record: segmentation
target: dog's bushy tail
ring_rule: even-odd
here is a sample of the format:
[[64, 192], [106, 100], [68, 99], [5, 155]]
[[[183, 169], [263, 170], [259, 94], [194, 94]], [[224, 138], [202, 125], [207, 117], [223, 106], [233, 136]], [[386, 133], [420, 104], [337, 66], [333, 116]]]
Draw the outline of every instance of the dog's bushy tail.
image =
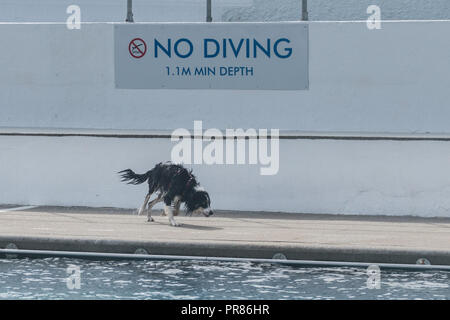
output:
[[127, 169], [119, 172], [117, 173], [121, 176], [121, 180], [122, 182], [126, 182], [129, 184], [137, 185], [146, 182], [149, 178], [151, 174], [151, 171], [146, 172], [148, 173], [142, 174], [137, 174], [133, 171], [131, 169]]

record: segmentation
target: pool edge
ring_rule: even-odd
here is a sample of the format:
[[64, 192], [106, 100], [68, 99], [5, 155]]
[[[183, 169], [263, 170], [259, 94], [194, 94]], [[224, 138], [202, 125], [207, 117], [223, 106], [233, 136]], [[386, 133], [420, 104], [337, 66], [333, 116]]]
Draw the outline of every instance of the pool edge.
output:
[[0, 248], [2, 249], [13, 243], [18, 250], [32, 250], [116, 254], [133, 254], [139, 249], [143, 249], [150, 255], [206, 257], [240, 258], [251, 259], [272, 259], [275, 254], [281, 253], [289, 260], [300, 260], [313, 261], [392, 264], [416, 264], [417, 259], [424, 258], [434, 265], [450, 266], [450, 250], [435, 250], [401, 249], [395, 250], [389, 249], [354, 247], [319, 247], [281, 243], [261, 243], [261, 244], [245, 242], [234, 243], [224, 242], [174, 241], [136, 241], [100, 239], [56, 238], [42, 237], [0, 236]]

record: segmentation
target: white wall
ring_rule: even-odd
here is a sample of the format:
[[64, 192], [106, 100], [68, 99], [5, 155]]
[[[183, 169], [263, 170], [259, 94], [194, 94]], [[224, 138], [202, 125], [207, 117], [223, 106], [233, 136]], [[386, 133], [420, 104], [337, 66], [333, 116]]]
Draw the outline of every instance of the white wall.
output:
[[0, 52], [1, 71], [0, 76], [0, 127], [15, 127], [89, 128], [112, 129], [172, 129], [180, 127], [191, 128], [195, 119], [203, 120], [205, 127], [229, 128], [245, 127], [311, 131], [400, 132], [419, 132], [450, 133], [450, 110], [447, 106], [449, 101], [450, 63], [448, 56], [450, 49], [450, 21], [437, 22], [384, 22], [382, 30], [369, 31], [364, 23], [310, 23], [310, 91], [284, 91], [146, 90], [118, 90], [114, 89], [113, 39], [112, 24], [85, 24], [80, 31], [68, 31], [64, 25], [47, 24], [33, 25], [0, 24], [0, 43], [17, 45], [4, 47]]
[[[450, 80], [449, 39], [450, 21], [431, 22], [384, 22], [382, 30], [368, 31], [364, 23], [310, 23], [310, 91], [258, 91], [114, 90], [112, 24], [84, 24], [81, 31], [68, 31], [63, 24], [0, 24], [0, 43], [13, 44], [0, 49], [0, 127], [51, 128], [80, 128], [122, 130], [169, 130], [180, 127], [191, 128], [194, 120], [203, 120], [203, 128], [278, 128], [286, 130], [328, 132], [353, 131], [356, 136], [369, 132], [387, 133], [394, 136], [396, 132], [450, 134], [449, 84]], [[450, 216], [450, 189], [449, 142], [406, 141], [281, 140], [280, 173], [272, 177], [259, 176], [258, 166], [197, 166], [195, 171], [203, 185], [211, 191], [215, 208], [325, 213], [384, 214], [435, 216]], [[168, 139], [142, 139], [30, 137], [11, 137], [0, 135], [0, 203], [136, 207], [141, 200], [146, 188], [121, 185], [114, 172], [129, 167], [142, 172], [158, 162], [168, 160], [171, 144]]]
[[[280, 170], [277, 176], [259, 176], [259, 166], [194, 166], [194, 171], [202, 185], [211, 193], [213, 208], [220, 209], [257, 210], [316, 213], [435, 216], [450, 217], [450, 153], [449, 142], [340, 141], [320, 140], [280, 140]], [[144, 173], [156, 163], [170, 158], [172, 143], [169, 139], [127, 139], [72, 137], [61, 138], [43, 137], [4, 137], [0, 138], [0, 203], [125, 207], [133, 208], [140, 206], [146, 191], [146, 185], [134, 186], [122, 184], [115, 172], [129, 167]]]

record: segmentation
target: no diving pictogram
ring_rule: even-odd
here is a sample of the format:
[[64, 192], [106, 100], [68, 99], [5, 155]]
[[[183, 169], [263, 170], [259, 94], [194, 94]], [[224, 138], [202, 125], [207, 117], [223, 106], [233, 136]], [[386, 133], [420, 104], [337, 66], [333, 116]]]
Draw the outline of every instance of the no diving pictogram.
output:
[[129, 44], [129, 51], [132, 57], [136, 58], [137, 59], [141, 58], [146, 54], [147, 48], [145, 41], [140, 38], [134, 38]]

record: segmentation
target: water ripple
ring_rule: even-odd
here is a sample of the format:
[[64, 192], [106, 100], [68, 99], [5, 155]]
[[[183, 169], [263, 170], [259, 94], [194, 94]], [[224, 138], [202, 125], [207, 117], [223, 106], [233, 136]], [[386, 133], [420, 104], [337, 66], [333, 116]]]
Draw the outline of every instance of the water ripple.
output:
[[[316, 267], [300, 268], [267, 264], [224, 262], [154, 261], [97, 261], [62, 258], [47, 258], [43, 259], [0, 259], [0, 299], [450, 299], [450, 273], [442, 271], [405, 271], [395, 270], [381, 271], [381, 289], [368, 289], [366, 269], [355, 268], [320, 268]], [[69, 265], [79, 266], [81, 272], [80, 289], [70, 289], [67, 285], [67, 269]]]

